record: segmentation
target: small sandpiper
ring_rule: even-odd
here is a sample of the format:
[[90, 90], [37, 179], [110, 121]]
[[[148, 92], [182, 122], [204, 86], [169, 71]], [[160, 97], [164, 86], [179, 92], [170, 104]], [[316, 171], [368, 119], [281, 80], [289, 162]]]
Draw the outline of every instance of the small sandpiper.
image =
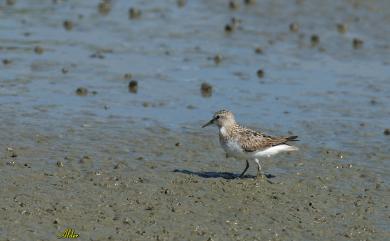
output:
[[297, 151], [298, 148], [288, 144], [288, 142], [297, 141], [297, 136], [281, 136], [275, 137], [243, 127], [236, 123], [233, 113], [227, 110], [221, 110], [214, 113], [213, 117], [209, 122], [202, 126], [202, 128], [214, 124], [218, 126], [219, 130], [219, 137], [220, 143], [226, 153], [226, 157], [234, 157], [240, 159], [246, 160], [246, 167], [239, 177], [242, 178], [246, 172], [249, 166], [248, 160], [254, 160], [257, 164], [257, 177], [264, 177], [261, 171], [262, 169], [259, 158], [264, 157], [268, 157], [283, 152]]

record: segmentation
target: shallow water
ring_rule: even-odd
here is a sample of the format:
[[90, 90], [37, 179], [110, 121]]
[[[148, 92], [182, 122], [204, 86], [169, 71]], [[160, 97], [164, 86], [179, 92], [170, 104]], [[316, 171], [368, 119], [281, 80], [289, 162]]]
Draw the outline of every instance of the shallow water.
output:
[[[3, 214], [8, 217], [0, 234], [11, 240], [25, 238], [31, 231], [35, 237], [46, 240], [59, 230], [71, 226], [93, 240], [107, 238], [103, 230], [92, 235], [93, 226], [83, 227], [96, 218], [92, 211], [94, 206], [107, 202], [122, 203], [122, 199], [98, 199], [99, 194], [119, 196], [132, 195], [145, 186], [139, 199], [147, 202], [149, 195], [156, 195], [164, 205], [175, 200], [186, 202], [187, 189], [198, 193], [204, 208], [189, 205], [183, 212], [200, 212], [191, 218], [200, 222], [205, 220], [210, 230], [204, 231], [214, 240], [247, 239], [260, 232], [270, 239], [283, 239], [274, 235], [275, 224], [293, 230], [287, 235], [297, 240], [357, 239], [356, 233], [363, 232], [368, 240], [383, 239], [390, 232], [389, 217], [383, 214], [388, 211], [390, 158], [389, 137], [382, 133], [389, 127], [390, 105], [390, 23], [390, 2], [384, 0], [370, 1], [261, 1], [247, 6], [239, 0], [239, 10], [230, 10], [226, 1], [188, 1], [184, 7], [178, 7], [175, 1], [112, 1], [112, 10], [105, 16], [98, 13], [98, 1], [18, 1], [12, 6], [0, 2], [0, 60], [11, 60], [10, 64], [0, 63], [0, 142], [1, 148], [0, 183], [3, 187], [22, 186], [3, 196]], [[269, 217], [259, 223], [249, 220], [241, 230], [219, 224], [229, 219], [226, 212], [235, 200], [224, 195], [242, 187], [240, 181], [223, 179], [241, 171], [243, 163], [230, 159], [226, 160], [217, 142], [216, 129], [199, 129], [211, 116], [213, 112], [222, 108], [233, 110], [239, 122], [274, 135], [283, 135], [289, 132], [300, 136], [300, 152], [263, 161], [266, 171], [276, 176], [273, 180], [281, 186], [262, 186], [261, 191], [248, 194], [246, 189], [240, 194], [257, 200], [262, 193], [269, 193], [260, 199], [267, 205], [274, 203], [271, 192], [282, 193], [289, 199], [304, 203], [308, 197], [315, 196], [324, 208], [320, 212], [327, 220], [328, 230], [324, 231], [321, 225], [306, 234], [298, 226], [308, 227], [313, 215], [306, 211], [304, 225], [297, 223], [283, 223], [283, 216], [291, 207], [281, 204], [273, 218], [259, 206], [254, 213]], [[149, 216], [140, 211], [135, 214], [136, 226], [144, 231], [146, 236], [121, 228], [134, 239], [173, 239], [187, 238], [207, 240], [199, 229], [186, 221], [184, 216], [166, 213], [160, 206], [154, 214], [155, 225], [166, 223], [169, 235], [159, 228], [147, 227]], [[80, 201], [58, 225], [51, 222], [61, 214], [41, 212], [46, 209], [38, 204], [47, 193], [63, 196], [57, 186], [66, 184], [69, 195]], [[37, 188], [36, 207], [29, 206], [29, 219], [24, 220], [12, 201], [14, 196], [27, 192], [32, 188]], [[106, 180], [96, 186], [88, 181], [91, 174], [104, 170]], [[200, 87], [204, 81], [213, 85], [212, 97], [201, 96]], [[160, 198], [159, 187], [179, 190], [170, 199]], [[223, 30], [233, 16], [242, 22], [232, 33]], [[143, 11], [139, 19], [128, 19], [128, 10], [131, 6]], [[368, 211], [356, 211], [356, 198], [367, 200]], [[113, 239], [125, 237], [115, 231], [116, 222], [106, 224]], [[145, 177], [151, 181], [133, 189], [131, 183], [139, 177]], [[138, 93], [129, 93], [128, 84], [132, 78], [138, 81]], [[70, 216], [82, 209], [90, 210], [78, 222]], [[123, 179], [120, 194], [113, 184], [117, 174]], [[303, 195], [288, 192], [302, 182], [308, 187], [299, 190]], [[16, 237], [21, 228], [11, 227], [14, 220], [20, 220], [26, 228]], [[345, 23], [349, 30], [345, 33], [338, 33], [336, 23]], [[354, 38], [364, 40], [363, 47], [355, 49], [352, 43]], [[78, 96], [75, 90], [80, 87], [88, 88], [87, 96]], [[312, 34], [319, 35], [320, 43], [314, 47], [310, 40]], [[299, 32], [288, 31], [291, 22], [299, 23]], [[73, 28], [67, 31], [62, 25], [65, 20], [73, 21]], [[166, 217], [184, 222], [181, 229], [176, 227]], [[225, 197], [227, 201], [216, 208], [213, 200]], [[119, 175], [112, 167], [119, 163], [124, 166]], [[338, 191], [326, 196], [322, 192], [330, 187]], [[41, 55], [33, 51], [37, 45], [45, 49]], [[126, 206], [112, 209], [120, 216]], [[249, 177], [243, 185], [258, 185]], [[264, 69], [264, 78], [259, 78], [255, 72]], [[238, 217], [243, 218], [249, 214], [236, 210]], [[32, 219], [50, 220], [37, 225]], [[218, 53], [223, 59], [216, 64], [214, 58]], [[262, 47], [263, 54], [254, 53], [257, 47]], [[209, 220], [206, 213], [211, 213], [216, 216]], [[123, 76], [127, 73], [133, 74], [129, 80]], [[59, 161], [63, 163], [63, 169], [55, 165]], [[248, 231], [248, 226], [254, 226], [256, 231]], [[89, 193], [83, 185], [94, 189]], [[338, 220], [340, 212], [347, 216]], [[186, 233], [191, 226], [195, 233]], [[35, 181], [27, 182], [22, 175]], [[85, 203], [90, 199], [95, 199], [90, 205]], [[47, 186], [42, 179], [54, 184]], [[193, 180], [200, 184], [191, 187]], [[172, 185], [172, 179], [181, 183]]]

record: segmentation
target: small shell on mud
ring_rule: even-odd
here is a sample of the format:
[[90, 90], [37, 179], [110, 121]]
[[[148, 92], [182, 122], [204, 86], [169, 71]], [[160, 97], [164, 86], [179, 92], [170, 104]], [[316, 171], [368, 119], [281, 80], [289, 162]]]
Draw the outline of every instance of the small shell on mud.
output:
[[239, 8], [239, 4], [235, 1], [230, 1], [229, 3], [229, 7], [231, 10], [235, 10]]
[[98, 10], [100, 14], [104, 16], [108, 14], [111, 10], [112, 7], [110, 1], [106, 0], [104, 0], [98, 4]]
[[219, 54], [218, 54], [216, 55], [215, 55], [213, 59], [214, 59], [215, 64], [218, 64], [222, 62], [223, 57]]
[[244, 0], [244, 3], [248, 5], [253, 4], [257, 3], [256, 2], [256, 0]]
[[63, 23], [63, 27], [67, 30], [69, 31], [72, 30], [73, 26], [73, 22], [69, 20], [65, 20]]
[[294, 22], [293, 24], [292, 22], [289, 26], [290, 31], [293, 32], [298, 32], [299, 30], [299, 25], [298, 24]]
[[3, 59], [2, 63], [5, 65], [8, 65], [12, 64], [12, 60], [8, 59]]
[[224, 29], [226, 33], [230, 33], [233, 32], [234, 29], [232, 25], [230, 24], [226, 24]]
[[362, 48], [364, 43], [363, 40], [356, 38], [354, 38], [353, 41], [353, 45], [354, 49], [357, 49]]
[[15, 166], [16, 165], [16, 161], [14, 160], [9, 160], [11, 161], [8, 161], [7, 160], [6, 165], [11, 166]]
[[16, 2], [16, 0], [7, 0], [6, 3], [6, 4], [10, 6], [15, 4]]
[[187, 1], [185, 0], [177, 0], [177, 6], [180, 7], [184, 7], [186, 5]]
[[125, 73], [123, 76], [124, 79], [132, 79], [133, 75], [132, 77], [132, 73]]
[[256, 47], [255, 49], [255, 53], [258, 54], [263, 54], [263, 49], [260, 47]]
[[385, 134], [383, 135], [390, 135], [390, 128], [386, 128], [383, 133]]
[[210, 97], [212, 94], [213, 86], [208, 83], [205, 82], [201, 84], [201, 93], [203, 97]]
[[76, 89], [76, 94], [80, 96], [86, 96], [88, 93], [88, 89], [84, 87], [80, 87]]
[[38, 46], [37, 45], [34, 49], [34, 52], [37, 54], [41, 54], [45, 51], [44, 50], [42, 47]]
[[128, 87], [129, 91], [129, 92], [133, 93], [137, 93], [138, 89], [138, 82], [135, 80], [131, 80], [129, 83]]
[[346, 33], [348, 29], [346, 24], [342, 23], [339, 23], [335, 26], [337, 27], [337, 31], [340, 33]]
[[311, 42], [312, 46], [315, 46], [319, 44], [320, 40], [319, 36], [315, 34], [314, 33], [311, 37]]
[[63, 74], [67, 74], [69, 71], [70, 70], [66, 67], [63, 67], [61, 70], [61, 71]]
[[265, 74], [264, 70], [260, 69], [257, 71], [257, 75], [259, 78], [263, 78]]
[[130, 8], [128, 12], [129, 18], [130, 19], [136, 19], [141, 17], [141, 10], [134, 8]]

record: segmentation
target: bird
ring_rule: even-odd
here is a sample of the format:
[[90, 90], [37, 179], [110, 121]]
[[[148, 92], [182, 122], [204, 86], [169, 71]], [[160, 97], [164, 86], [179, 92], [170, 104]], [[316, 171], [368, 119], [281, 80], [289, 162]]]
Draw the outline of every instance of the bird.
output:
[[204, 128], [210, 125], [216, 125], [219, 130], [219, 141], [226, 154], [227, 157], [234, 157], [238, 159], [247, 161], [244, 171], [239, 175], [239, 178], [245, 177], [244, 176], [249, 167], [249, 163], [248, 160], [253, 160], [257, 165], [257, 178], [266, 176], [262, 172], [262, 168], [259, 158], [268, 157], [284, 152], [299, 151], [298, 147], [289, 144], [291, 142], [298, 141], [298, 136], [294, 135], [288, 136], [272, 136], [242, 126], [237, 123], [234, 115], [230, 110], [223, 109], [214, 113], [213, 118], [201, 127]]

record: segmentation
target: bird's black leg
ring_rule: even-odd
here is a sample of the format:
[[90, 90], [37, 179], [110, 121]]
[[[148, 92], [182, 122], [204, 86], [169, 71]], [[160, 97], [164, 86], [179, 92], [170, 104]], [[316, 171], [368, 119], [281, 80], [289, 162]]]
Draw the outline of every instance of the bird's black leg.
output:
[[249, 167], [249, 163], [247, 159], [246, 161], [246, 166], [244, 170], [240, 175], [239, 178], [242, 178], [246, 172]]

